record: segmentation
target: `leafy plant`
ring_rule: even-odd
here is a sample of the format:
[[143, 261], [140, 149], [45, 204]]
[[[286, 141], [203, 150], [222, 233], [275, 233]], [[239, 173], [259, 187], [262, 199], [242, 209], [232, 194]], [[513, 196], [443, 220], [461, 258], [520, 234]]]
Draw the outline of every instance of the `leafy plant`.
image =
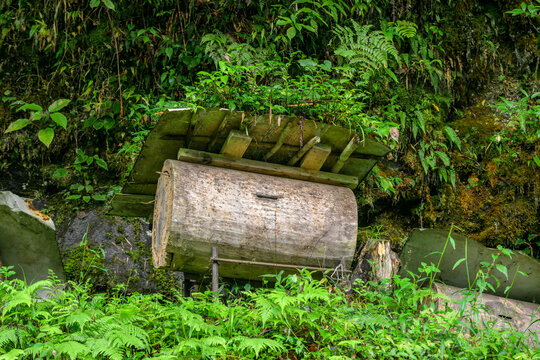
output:
[[35, 126], [39, 128], [38, 135], [39, 140], [46, 146], [49, 147], [54, 137], [55, 131], [59, 126], [65, 130], [68, 122], [66, 116], [59, 111], [69, 104], [71, 100], [65, 99], [59, 99], [50, 104], [46, 111], [39, 105], [32, 103], [25, 103], [21, 101], [16, 101], [12, 103], [13, 107], [21, 105], [16, 111], [30, 111], [29, 117], [25, 118], [21, 118], [11, 123], [5, 132], [6, 134], [15, 131], [20, 130], [30, 125]]

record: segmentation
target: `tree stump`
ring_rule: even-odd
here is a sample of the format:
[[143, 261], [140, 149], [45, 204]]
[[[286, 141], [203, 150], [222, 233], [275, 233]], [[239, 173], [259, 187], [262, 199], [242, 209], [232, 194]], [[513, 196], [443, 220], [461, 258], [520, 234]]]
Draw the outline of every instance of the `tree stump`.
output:
[[351, 280], [353, 284], [356, 279], [361, 279], [364, 281], [390, 279], [399, 271], [400, 261], [396, 253], [391, 250], [389, 241], [384, 241], [369, 239], [362, 249], [359, 256], [357, 265], [351, 276]]

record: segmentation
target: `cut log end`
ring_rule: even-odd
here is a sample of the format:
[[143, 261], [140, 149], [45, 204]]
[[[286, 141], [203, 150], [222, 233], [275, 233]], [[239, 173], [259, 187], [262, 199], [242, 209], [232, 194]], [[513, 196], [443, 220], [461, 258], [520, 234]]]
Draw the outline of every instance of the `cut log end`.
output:
[[172, 215], [173, 191], [171, 177], [171, 170], [166, 161], [158, 183], [155, 201], [154, 213], [153, 217], [154, 221], [152, 232], [153, 243], [152, 241], [153, 265], [157, 268], [169, 266], [171, 255], [166, 252], [166, 245], [169, 234]]

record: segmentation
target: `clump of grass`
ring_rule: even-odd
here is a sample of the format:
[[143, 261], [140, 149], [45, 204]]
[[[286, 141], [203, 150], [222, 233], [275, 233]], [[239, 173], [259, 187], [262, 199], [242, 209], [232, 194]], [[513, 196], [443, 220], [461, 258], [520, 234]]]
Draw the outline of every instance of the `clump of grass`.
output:
[[[471, 359], [492, 358], [523, 359], [540, 358], [540, 352], [525, 345], [523, 334], [510, 329], [497, 331], [463, 322], [449, 310], [438, 310], [431, 300], [437, 296], [431, 290], [419, 288], [410, 279], [395, 277], [393, 290], [383, 282], [358, 282], [356, 287], [346, 292], [325, 279], [315, 280], [308, 271], [302, 271], [297, 275], [277, 276], [273, 284], [217, 300], [212, 292], [198, 293], [191, 298], [185, 298], [177, 294], [169, 300], [160, 294], [124, 296], [122, 291], [105, 294], [90, 294], [91, 286], [71, 283], [64, 287], [55, 277], [29, 285], [19, 280], [0, 281], [0, 359], [28, 359], [45, 358], [68, 359], [166, 359], [189, 358], [224, 359], [248, 358], [267, 359], [397, 359]], [[36, 291], [49, 289], [53, 296], [35, 302]], [[7, 268], [2, 268], [3, 276], [8, 279], [12, 272]]]

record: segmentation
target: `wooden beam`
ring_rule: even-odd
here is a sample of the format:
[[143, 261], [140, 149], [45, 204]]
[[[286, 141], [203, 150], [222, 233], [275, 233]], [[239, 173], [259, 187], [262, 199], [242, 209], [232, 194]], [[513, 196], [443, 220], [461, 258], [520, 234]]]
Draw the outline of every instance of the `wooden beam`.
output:
[[182, 161], [232, 169], [263, 174], [327, 184], [347, 187], [353, 189], [357, 187], [359, 181], [357, 177], [318, 171], [312, 171], [284, 165], [246, 159], [232, 159], [220, 154], [216, 154], [189, 149], [179, 148], [177, 159]]
[[294, 166], [298, 160], [300, 160], [304, 154], [312, 148], [312, 147], [320, 142], [320, 137], [316, 136], [315, 136], [309, 140], [294, 156], [288, 163], [287, 165], [292, 166]]
[[152, 195], [126, 194], [120, 193], [115, 195], [111, 202], [111, 210], [107, 213], [110, 215], [133, 217], [151, 217], [153, 213], [155, 195]]
[[245, 131], [235, 130], [231, 130], [226, 140], [221, 149], [220, 153], [234, 158], [242, 158], [245, 152], [250, 144], [252, 140], [251, 136], [247, 135]]
[[306, 154], [301, 163], [300, 167], [306, 170], [312, 170], [316, 171], [320, 170], [323, 165], [331, 152], [331, 146], [327, 144], [317, 144], [312, 147], [310, 151]]
[[345, 163], [349, 157], [356, 149], [359, 146], [360, 140], [357, 134], [354, 134], [352, 138], [347, 145], [343, 150], [333, 167], [332, 166], [331, 172], [335, 173], [339, 173], [339, 172], [343, 167]]
[[264, 156], [264, 160], [266, 161], [279, 150], [282, 145], [283, 145], [285, 137], [289, 131], [291, 127], [291, 122], [289, 122], [282, 131], [277, 141], [270, 151]]

